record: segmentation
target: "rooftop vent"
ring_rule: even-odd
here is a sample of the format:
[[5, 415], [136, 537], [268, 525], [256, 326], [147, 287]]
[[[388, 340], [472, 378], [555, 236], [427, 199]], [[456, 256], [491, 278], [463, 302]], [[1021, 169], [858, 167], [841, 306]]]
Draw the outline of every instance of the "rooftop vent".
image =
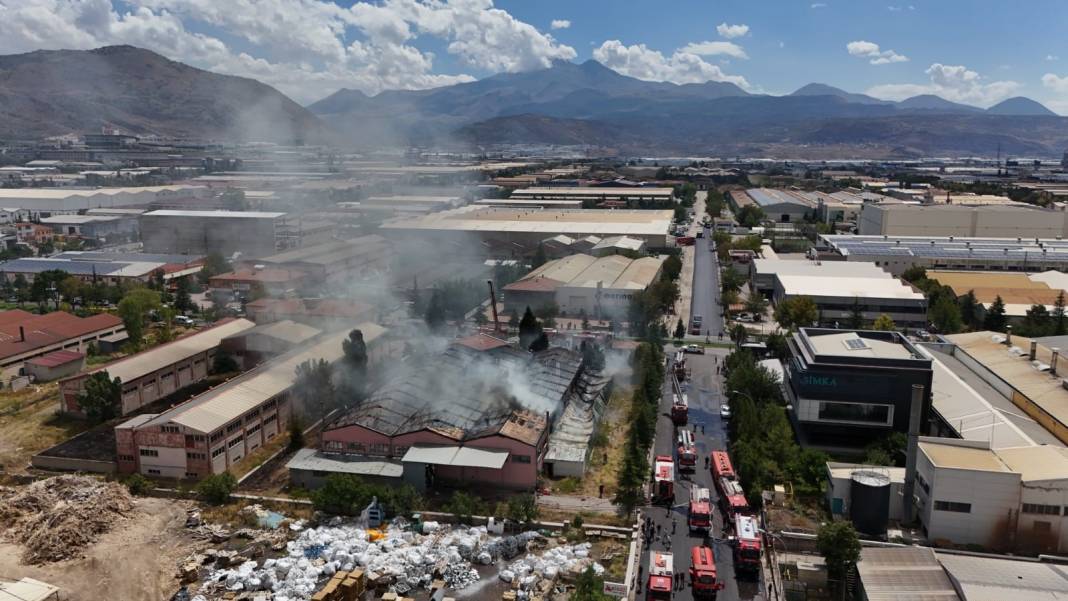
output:
[[1044, 372], [1049, 371], [1050, 365], [1037, 360], [1031, 362], [1031, 364], [1037, 371]]

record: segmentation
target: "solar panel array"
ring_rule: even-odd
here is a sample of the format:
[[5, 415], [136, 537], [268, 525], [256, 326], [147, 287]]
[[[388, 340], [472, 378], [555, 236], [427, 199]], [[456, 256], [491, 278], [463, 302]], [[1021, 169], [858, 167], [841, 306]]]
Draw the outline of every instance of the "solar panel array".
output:
[[1054, 265], [1068, 263], [1068, 241], [1055, 239], [1009, 238], [906, 237], [829, 235], [823, 237], [826, 242], [844, 256], [865, 257], [913, 257], [931, 259], [971, 259], [1017, 263], [1046, 264]]

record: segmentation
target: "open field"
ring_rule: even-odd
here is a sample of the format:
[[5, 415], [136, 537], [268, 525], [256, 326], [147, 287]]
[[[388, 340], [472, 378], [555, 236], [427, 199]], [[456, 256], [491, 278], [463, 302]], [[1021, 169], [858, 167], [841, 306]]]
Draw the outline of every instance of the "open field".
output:
[[57, 414], [59, 399], [57, 383], [29, 386], [21, 391], [0, 393], [0, 465], [7, 471], [23, 471], [33, 455], [89, 428], [86, 421]]

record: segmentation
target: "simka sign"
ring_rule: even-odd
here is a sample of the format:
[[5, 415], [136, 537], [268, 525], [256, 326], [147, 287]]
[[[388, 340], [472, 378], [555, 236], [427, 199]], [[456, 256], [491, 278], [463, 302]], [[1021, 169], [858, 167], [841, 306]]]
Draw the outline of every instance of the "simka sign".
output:
[[832, 387], [837, 387], [837, 381], [835, 377], [819, 376], [813, 376], [804, 376], [801, 381], [802, 385]]

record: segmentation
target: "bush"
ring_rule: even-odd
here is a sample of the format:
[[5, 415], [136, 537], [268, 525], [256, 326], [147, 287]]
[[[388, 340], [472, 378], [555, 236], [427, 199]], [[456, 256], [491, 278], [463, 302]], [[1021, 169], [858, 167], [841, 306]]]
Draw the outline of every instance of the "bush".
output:
[[123, 484], [126, 486], [130, 493], [136, 496], [142, 496], [148, 493], [154, 486], [152, 482], [140, 474], [133, 474], [124, 480]]
[[573, 493], [578, 489], [579, 481], [573, 477], [568, 477], [559, 481], [554, 487], [557, 492], [564, 494], [569, 494]]
[[225, 503], [229, 500], [232, 493], [237, 484], [236, 478], [229, 472], [210, 476], [201, 481], [196, 487], [196, 491], [199, 497], [206, 502], [215, 505], [220, 505]]
[[516, 522], [523, 524], [527, 524], [538, 518], [538, 508], [534, 496], [529, 494], [512, 496], [508, 501], [507, 506], [507, 517]]
[[304, 447], [305, 441], [302, 422], [296, 416], [292, 416], [288, 427], [289, 433], [288, 451], [295, 451]]
[[473, 515], [486, 513], [486, 505], [480, 498], [458, 490], [453, 493], [450, 499], [444, 506], [444, 512], [455, 514], [461, 523], [470, 523]]

